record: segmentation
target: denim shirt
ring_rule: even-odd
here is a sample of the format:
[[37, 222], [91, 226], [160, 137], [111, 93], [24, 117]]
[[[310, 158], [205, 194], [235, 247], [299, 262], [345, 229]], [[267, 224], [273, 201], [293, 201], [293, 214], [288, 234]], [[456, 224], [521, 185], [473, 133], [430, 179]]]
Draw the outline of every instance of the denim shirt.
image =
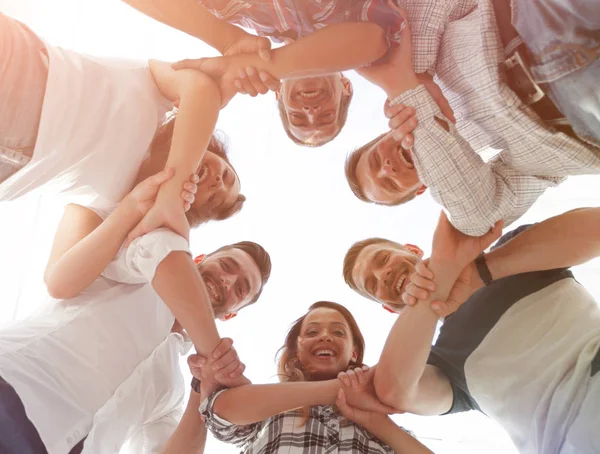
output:
[[548, 1], [512, 0], [512, 21], [513, 25], [526, 44], [533, 57], [533, 63], [530, 69], [533, 77], [539, 83], [553, 82], [589, 65], [600, 57], [600, 3], [594, 1], [574, 0], [560, 1]]

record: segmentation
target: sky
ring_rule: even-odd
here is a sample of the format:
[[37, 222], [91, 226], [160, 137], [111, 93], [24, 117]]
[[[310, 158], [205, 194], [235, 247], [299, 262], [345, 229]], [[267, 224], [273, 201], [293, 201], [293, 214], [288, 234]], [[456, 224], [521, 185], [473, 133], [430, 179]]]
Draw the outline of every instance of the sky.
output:
[[[349, 289], [342, 280], [342, 260], [347, 249], [356, 241], [375, 236], [419, 245], [428, 254], [440, 207], [426, 193], [405, 206], [390, 208], [366, 204], [355, 198], [348, 187], [343, 170], [347, 153], [385, 131], [387, 122], [383, 115], [384, 93], [352, 72], [347, 72], [355, 91], [346, 127], [332, 143], [316, 150], [295, 146], [286, 136], [280, 124], [273, 93], [257, 98], [238, 96], [221, 113], [218, 125], [229, 149], [232, 162], [240, 176], [243, 193], [249, 198], [242, 212], [230, 220], [202, 225], [191, 234], [191, 249], [194, 254], [209, 252], [223, 245], [249, 239], [262, 244], [271, 254], [273, 269], [271, 278], [258, 303], [240, 313], [237, 318], [218, 325], [221, 335], [233, 337], [238, 353], [247, 366], [246, 374], [254, 383], [275, 382], [275, 356], [291, 323], [315, 301], [328, 300], [344, 304], [355, 315], [366, 339], [366, 364], [375, 364], [395, 317]], [[0, 0], [0, 10], [22, 20], [51, 43], [94, 55], [115, 56], [139, 60], [154, 58], [168, 61], [212, 55], [217, 53], [197, 40], [155, 22], [116, 0]], [[44, 299], [43, 272], [55, 229], [62, 212], [60, 203], [46, 195], [32, 194], [18, 201], [0, 204], [0, 267], [1, 285], [0, 323], [25, 317], [40, 305]], [[473, 453], [508, 454], [516, 452], [508, 436], [498, 424], [476, 411], [463, 414], [439, 417], [395, 416], [395, 421], [412, 431], [436, 453]], [[548, 190], [527, 214], [505, 230], [546, 218], [580, 206], [598, 206], [600, 202], [600, 178], [575, 176], [559, 187]], [[595, 260], [575, 270], [577, 277], [593, 295], [600, 295], [600, 285], [597, 281], [600, 261]], [[239, 452], [234, 448], [210, 438], [205, 452], [223, 454]], [[189, 374], [183, 357], [182, 366], [187, 381]]]

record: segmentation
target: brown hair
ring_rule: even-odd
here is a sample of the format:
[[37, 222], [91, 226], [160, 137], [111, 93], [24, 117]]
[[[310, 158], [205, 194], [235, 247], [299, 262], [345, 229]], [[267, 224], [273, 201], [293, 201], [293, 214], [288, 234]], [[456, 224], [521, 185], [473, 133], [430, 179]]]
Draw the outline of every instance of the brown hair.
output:
[[[211, 220], [223, 220], [232, 216], [241, 210], [246, 199], [245, 195], [239, 194], [234, 204], [228, 207], [224, 207], [218, 212], [210, 213], [207, 219], [207, 212], [200, 212], [192, 207], [186, 214], [190, 227], [195, 227], [204, 222]], [[176, 117], [176, 113], [172, 113], [167, 119], [159, 128], [150, 146], [151, 153], [161, 153], [168, 154], [171, 147], [174, 128]], [[213, 153], [230, 165], [236, 175], [238, 175], [228, 157], [226, 148], [223, 142], [214, 133], [206, 149]]]
[[246, 306], [253, 304], [257, 301], [263, 289], [270, 277], [272, 266], [269, 253], [260, 245], [251, 241], [243, 241], [233, 244], [224, 246], [207, 255], [208, 257], [218, 252], [225, 251], [231, 249], [238, 249], [248, 254], [253, 260], [259, 269], [261, 276], [261, 287], [256, 295]]
[[343, 265], [343, 277], [348, 286], [362, 295], [366, 296], [373, 299], [372, 295], [365, 294], [357, 287], [352, 276], [353, 271], [356, 265], [356, 262], [361, 252], [368, 246], [376, 244], [388, 244], [392, 246], [401, 248], [404, 246], [400, 244], [387, 239], [375, 237], [374, 238], [370, 238], [354, 243], [348, 250], [344, 258]]
[[321, 308], [326, 308], [336, 310], [345, 318], [349, 325], [351, 330], [354, 346], [358, 354], [356, 361], [351, 361], [348, 367], [361, 367], [363, 363], [365, 344], [364, 338], [356, 321], [348, 309], [337, 303], [326, 301], [318, 301], [310, 306], [306, 314], [296, 320], [291, 327], [287, 335], [283, 346], [279, 349], [278, 354], [277, 369], [280, 382], [306, 381], [310, 380], [307, 373], [302, 367], [297, 358], [297, 342], [303, 322], [307, 315], [312, 311]]
[[366, 144], [356, 149], [349, 154], [346, 160], [345, 167], [345, 172], [348, 183], [354, 195], [361, 200], [368, 203], [373, 203], [386, 206], [396, 206], [407, 202], [415, 198], [419, 189], [418, 188], [405, 194], [401, 198], [390, 203], [382, 203], [373, 201], [368, 198], [364, 192], [358, 181], [357, 174], [357, 169], [358, 163], [363, 154], [373, 146], [387, 133], [383, 133]]
[[336, 138], [340, 134], [342, 129], [346, 123], [350, 104], [353, 97], [353, 90], [348, 94], [342, 94], [338, 116], [339, 128], [337, 132], [329, 139], [319, 142], [304, 142], [295, 137], [291, 132], [289, 128], [289, 123], [286, 110], [281, 96], [277, 99], [279, 113], [283, 127], [287, 135], [295, 144], [307, 147], [311, 147], [314, 148], [322, 146]]

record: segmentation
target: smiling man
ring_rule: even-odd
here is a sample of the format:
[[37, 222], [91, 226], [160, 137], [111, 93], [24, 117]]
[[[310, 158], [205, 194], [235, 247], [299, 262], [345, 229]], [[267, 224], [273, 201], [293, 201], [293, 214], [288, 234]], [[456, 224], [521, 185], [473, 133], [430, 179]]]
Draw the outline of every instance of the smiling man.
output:
[[[566, 213], [531, 226], [522, 226], [504, 235], [489, 253], [476, 255], [500, 234], [498, 225], [482, 238], [465, 236], [452, 227], [445, 215], [441, 216], [434, 238], [429, 270], [419, 263], [408, 285], [402, 284], [407, 293], [423, 300], [401, 310], [385, 344], [375, 375], [375, 389], [382, 402], [404, 412], [425, 415], [436, 415], [478, 410], [501, 423], [521, 453], [591, 454], [600, 452], [599, 417], [600, 390], [600, 309], [597, 302], [575, 278], [569, 267], [584, 263], [600, 255], [600, 208], [583, 208]], [[359, 293], [383, 304], [401, 307], [403, 300], [393, 268], [377, 276], [378, 271], [395, 260], [398, 274], [407, 275], [420, 259], [415, 255], [409, 259], [407, 247], [386, 240], [376, 239], [352, 247], [344, 263], [344, 275], [349, 285]], [[440, 315], [446, 316], [434, 344], [434, 338]], [[437, 304], [444, 310], [431, 310]]]
[[356, 243], [349, 249], [344, 259], [343, 271], [344, 279], [349, 286], [363, 296], [382, 304], [384, 308], [392, 312], [398, 311], [403, 308], [402, 295], [409, 280], [408, 277], [415, 271], [415, 266], [424, 253], [416, 245], [402, 245], [386, 239], [378, 238], [371, 238]]
[[[169, 308], [173, 301], [184, 302], [185, 310], [179, 314], [190, 318], [195, 306], [204, 305], [205, 295], [214, 309], [196, 332], [210, 338], [211, 349], [202, 353], [208, 357], [218, 344], [219, 337], [212, 316], [227, 320], [240, 310], [256, 301], [270, 276], [271, 266], [269, 254], [258, 244], [247, 241], [225, 246], [191, 264], [187, 240], [166, 229], [159, 229], [137, 239], [121, 251], [94, 282], [73, 299], [50, 299], [44, 311], [0, 330], [0, 452], [42, 454], [79, 453], [85, 444], [85, 453], [98, 454], [117, 452], [128, 439], [133, 453], [158, 452], [174, 431], [181, 416], [185, 390], [179, 364], [180, 356], [188, 352], [193, 344]], [[226, 371], [242, 374], [242, 365], [240, 369]]]
[[351, 82], [339, 72], [328, 76], [285, 80], [276, 94], [281, 120], [287, 135], [297, 144], [316, 147], [333, 140], [340, 132], [347, 119], [349, 105], [352, 99], [353, 91]]

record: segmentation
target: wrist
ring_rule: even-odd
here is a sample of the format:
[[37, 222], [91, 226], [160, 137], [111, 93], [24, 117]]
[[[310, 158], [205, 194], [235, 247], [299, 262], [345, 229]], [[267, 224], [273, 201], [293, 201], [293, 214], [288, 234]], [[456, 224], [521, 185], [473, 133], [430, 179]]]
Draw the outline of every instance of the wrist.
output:
[[124, 197], [117, 207], [113, 213], [115, 215], [121, 220], [132, 228], [143, 219], [146, 213], [139, 209], [139, 205], [135, 199], [129, 194]]
[[236, 26], [232, 26], [231, 28], [228, 28], [227, 32], [223, 35], [222, 42], [219, 43], [217, 50], [224, 56], [234, 44], [242, 39], [249, 34], [240, 28]]
[[477, 282], [481, 281], [485, 285], [490, 284], [494, 279], [493, 275], [490, 270], [487, 263], [486, 256], [482, 251], [474, 261], [475, 266], [477, 271], [476, 280]]
[[382, 87], [386, 93], [388, 98], [392, 99], [404, 93], [409, 90], [417, 88], [421, 84], [415, 73], [411, 71], [410, 73], [403, 75], [399, 77], [397, 76], [391, 81], [383, 86]]

